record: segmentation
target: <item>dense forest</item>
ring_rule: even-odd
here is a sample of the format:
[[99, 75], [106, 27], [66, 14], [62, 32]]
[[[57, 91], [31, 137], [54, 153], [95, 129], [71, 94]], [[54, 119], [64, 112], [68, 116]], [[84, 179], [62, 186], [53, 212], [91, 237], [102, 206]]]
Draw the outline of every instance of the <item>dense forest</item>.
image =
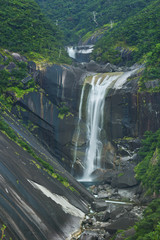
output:
[[114, 1], [106, 0], [108, 1], [100, 0], [99, 1], [93, 0], [87, 0], [89, 1], [83, 0], [78, 1], [46, 0], [47, 1], [41, 0], [35, 0], [39, 4], [45, 14], [55, 23], [63, 30], [67, 41], [75, 43], [75, 41], [79, 40], [83, 35], [90, 31], [93, 31], [100, 27], [101, 27], [105, 24], [112, 22], [123, 22], [127, 18], [136, 14], [151, 2], [151, 0], [128, 0], [120, 1], [112, 0]]
[[7, 0], [1, 0], [0, 17], [0, 47], [8, 49], [8, 50], [22, 53], [32, 59], [43, 59], [44, 62], [46, 58], [52, 61], [63, 62], [68, 60], [63, 49], [63, 35], [58, 28], [47, 19], [42, 13], [40, 8], [37, 3], [33, 0], [13, 0], [15, 1]]

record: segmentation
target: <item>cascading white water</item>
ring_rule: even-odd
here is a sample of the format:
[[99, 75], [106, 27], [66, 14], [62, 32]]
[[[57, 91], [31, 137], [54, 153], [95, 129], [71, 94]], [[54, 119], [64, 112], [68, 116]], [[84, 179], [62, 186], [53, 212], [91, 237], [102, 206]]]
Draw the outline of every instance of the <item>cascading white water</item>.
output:
[[87, 56], [88, 56], [92, 53], [94, 45], [82, 45], [80, 46], [74, 46], [76, 47], [70, 46], [66, 47], [66, 49], [68, 53], [69, 56], [74, 59], [78, 61], [79, 62], [84, 62], [84, 60], [87, 60], [87, 63], [89, 60], [88, 58], [88, 61], [86, 57]]
[[[85, 167], [83, 176], [81, 180], [86, 181], [91, 181], [91, 173], [96, 169], [101, 167], [101, 153], [103, 148], [103, 144], [101, 141], [101, 136], [103, 128], [104, 112], [104, 108], [105, 98], [107, 93], [110, 88], [114, 88], [116, 89], [121, 88], [124, 83], [126, 82], [128, 77], [138, 69], [123, 73], [113, 73], [94, 75], [90, 83], [88, 82], [91, 86], [90, 88], [86, 105], [86, 121], [87, 129], [86, 138], [87, 146], [85, 154], [84, 165]], [[76, 146], [77, 148], [78, 141], [80, 134], [80, 122], [82, 118], [82, 104], [84, 95], [85, 85], [84, 83], [81, 95], [79, 110], [79, 115], [78, 128], [76, 142]], [[75, 150], [75, 154], [74, 163], [76, 160], [76, 147]]]
[[112, 85], [119, 76], [115, 75], [112, 76], [108, 75], [103, 79], [100, 76], [96, 81], [96, 74], [92, 79], [91, 84], [91, 88], [88, 96], [86, 113], [87, 117], [86, 121], [87, 127], [87, 134], [88, 148], [86, 149], [85, 160], [85, 167], [84, 174], [83, 178], [88, 181], [90, 180], [90, 174], [96, 169], [101, 167], [100, 164], [102, 148], [103, 148], [103, 144], [100, 139], [101, 139], [101, 134], [103, 127], [104, 109], [105, 97], [107, 89]]
[[74, 59], [76, 58], [76, 52], [75, 48], [71, 46], [72, 47], [67, 47], [67, 51], [69, 56]]

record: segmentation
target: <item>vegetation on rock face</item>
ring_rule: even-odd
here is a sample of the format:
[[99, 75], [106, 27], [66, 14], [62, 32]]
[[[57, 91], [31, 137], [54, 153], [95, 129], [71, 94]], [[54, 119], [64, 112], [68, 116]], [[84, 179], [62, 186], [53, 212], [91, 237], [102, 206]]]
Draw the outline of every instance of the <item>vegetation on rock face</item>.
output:
[[145, 63], [146, 65], [146, 69], [142, 78], [141, 85], [143, 85], [144, 81], [153, 80], [159, 78], [160, 68], [159, 62], [160, 62], [159, 54], [160, 24], [160, 0], [154, 0], [145, 7], [142, 11], [138, 11], [135, 15], [125, 19], [126, 20], [120, 22], [112, 29], [96, 44], [95, 49], [93, 53], [93, 58], [100, 62], [111, 62], [115, 64], [126, 64], [130, 65], [136, 63], [134, 62]]
[[[136, 174], [136, 178], [140, 180], [143, 186], [146, 191], [146, 194], [154, 194], [154, 196], [159, 196], [160, 190], [160, 151], [160, 129], [154, 133], [150, 132], [146, 132], [142, 141], [142, 146], [140, 149], [139, 154], [141, 158], [141, 162], [136, 166], [135, 170]], [[160, 199], [158, 198], [154, 200], [153, 200], [147, 207], [144, 212], [143, 217], [140, 221], [136, 223], [134, 227], [136, 231], [135, 235], [131, 237], [127, 238], [127, 240], [158, 240], [160, 236]]]
[[0, 17], [0, 36], [1, 34], [0, 43], [0, 47], [10, 50], [10, 51], [19, 52], [24, 54], [32, 59], [39, 59], [43, 60], [47, 59], [51, 61], [62, 62], [68, 61], [68, 58], [63, 48], [62, 42], [63, 38], [62, 34], [59, 30], [56, 25], [52, 24], [42, 13], [37, 3], [33, 0], [1, 0]]
[[54, 178], [61, 182], [64, 186], [68, 188], [72, 191], [76, 191], [75, 190], [72, 186], [71, 187], [67, 179], [63, 177], [55, 171], [51, 165], [40, 157], [39, 157], [28, 143], [23, 140], [23, 138], [16, 134], [14, 130], [4, 121], [2, 117], [0, 117], [0, 131], [1, 131], [7, 135], [7, 136], [21, 147], [30, 154], [33, 158], [39, 162], [39, 164], [38, 164], [34, 161], [32, 161], [37, 167], [42, 169], [52, 176]]
[[[23, 95], [36, 90], [36, 87], [35, 80], [33, 77], [33, 73], [30, 73], [28, 63], [25, 61], [19, 61], [15, 59], [9, 51], [5, 51], [1, 49], [0, 52], [0, 62], [1, 66], [0, 73], [0, 102], [4, 104], [6, 107], [10, 108], [17, 99], [23, 97]], [[17, 56], [21, 58], [20, 54]]]
[[148, 193], [154, 193], [159, 194], [160, 188], [160, 140], [160, 129], [154, 133], [150, 132], [146, 132], [142, 141], [142, 146], [139, 152], [139, 154], [142, 158], [141, 162], [137, 165], [135, 169], [136, 173], [136, 177], [140, 180]]
[[157, 200], [152, 201], [145, 210], [143, 219], [141, 220], [135, 225], [136, 233], [134, 236], [127, 238], [127, 240], [159, 240], [160, 234], [160, 199], [155, 199]]

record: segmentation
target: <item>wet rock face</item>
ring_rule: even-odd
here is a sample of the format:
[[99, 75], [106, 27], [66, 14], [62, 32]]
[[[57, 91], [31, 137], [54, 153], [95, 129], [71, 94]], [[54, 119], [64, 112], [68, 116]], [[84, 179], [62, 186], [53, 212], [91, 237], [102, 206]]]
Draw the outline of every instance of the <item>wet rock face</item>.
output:
[[80, 89], [78, 84], [79, 84], [82, 77], [84, 73], [84, 71], [79, 68], [71, 67], [73, 66], [62, 65], [58, 65], [54, 64], [56, 65], [49, 66], [44, 69], [46, 70], [42, 70], [40, 74], [39, 84], [45, 91], [51, 101], [58, 104], [60, 100], [61, 101], [66, 101], [69, 105], [70, 107], [74, 109], [78, 107], [77, 105], [79, 100], [80, 94]]
[[118, 138], [122, 138], [125, 136], [135, 137], [142, 136], [145, 131], [156, 131], [160, 126], [159, 117], [160, 119], [160, 94], [158, 93], [137, 92], [138, 90], [137, 84], [137, 80], [132, 80], [124, 85], [122, 89], [112, 90], [111, 89], [109, 93], [106, 98], [105, 109], [105, 117], [104, 126], [108, 139], [111, 140]]
[[[13, 110], [17, 115], [22, 117], [24, 122], [27, 124], [31, 123], [35, 125], [34, 133], [37, 135], [41, 142], [47, 146], [53, 154], [57, 156], [64, 166], [70, 171], [71, 157], [70, 150], [68, 146], [71, 142], [71, 141], [75, 127], [74, 115], [75, 111], [78, 111], [79, 97], [81, 88], [79, 84], [85, 72], [80, 69], [70, 66], [54, 65], [48, 66], [45, 70], [41, 70], [36, 78], [38, 82], [41, 87], [38, 92], [33, 92], [26, 95], [16, 103], [26, 110], [19, 112], [14, 107]], [[36, 72], [36, 66], [34, 62], [28, 62], [28, 71], [32, 73]]]
[[[37, 92], [31, 93], [26, 96], [18, 103], [26, 109], [26, 112], [22, 112], [21, 114], [25, 122], [30, 121], [39, 127], [34, 131], [39, 137], [50, 149], [59, 159], [66, 168], [70, 171], [74, 155], [74, 150], [76, 140], [74, 134], [74, 130], [76, 129], [80, 98], [84, 74], [86, 74], [85, 69], [81, 69], [77, 67], [62, 65], [53, 65], [47, 67], [39, 73], [38, 80], [39, 83], [42, 88]], [[142, 136], [145, 131], [148, 130], [154, 131], [160, 127], [160, 123], [158, 119], [160, 118], [160, 97], [159, 93], [138, 93], [137, 83], [138, 79], [137, 77], [125, 83], [121, 89], [110, 89], [106, 97], [104, 113], [104, 126], [102, 140], [104, 144], [102, 151], [101, 168], [114, 169], [117, 164], [116, 152], [110, 144], [114, 140], [125, 136], [134, 137]], [[79, 177], [83, 175], [83, 171], [85, 152], [87, 146], [86, 137], [86, 126], [84, 121], [80, 123], [81, 132], [76, 161], [75, 166], [75, 175]], [[98, 65], [94, 62], [91, 62], [85, 66], [89, 70], [102, 71], [102, 67], [104, 71], [118, 71], [117, 67], [110, 64], [103, 66]], [[32, 73], [36, 72], [36, 67], [33, 62], [29, 62], [28, 65], [29, 71]], [[84, 102], [87, 103], [89, 84], [87, 84], [84, 96]], [[67, 106], [69, 114], [62, 115], [58, 114]], [[82, 119], [85, 119], [85, 108], [83, 105], [82, 110]], [[133, 149], [135, 146], [129, 146]], [[121, 155], [125, 154], [125, 150]]]
[[[59, 240], [68, 238], [75, 231], [79, 230], [81, 221], [83, 218], [86, 211], [87, 213], [87, 208], [84, 202], [88, 203], [82, 195], [78, 193], [83, 186], [75, 187], [78, 191], [71, 191], [60, 182], [49, 175], [46, 171], [42, 170], [38, 162], [29, 154], [0, 132], [0, 150], [1, 154], [0, 161], [0, 190], [1, 194], [0, 203], [0, 215], [1, 223], [4, 223], [8, 227], [5, 231], [7, 238], [12, 237], [12, 239], [23, 240], [29, 239], [34, 240], [40, 239], [47, 240]], [[65, 178], [70, 178], [70, 184], [72, 180], [72, 185], [78, 184], [53, 158], [52, 164], [53, 168], [58, 168], [61, 175], [66, 174]], [[47, 158], [48, 160], [52, 158], [47, 151], [43, 151], [43, 147], [37, 142], [38, 147], [40, 152], [36, 154], [41, 154]], [[21, 126], [19, 126], [19, 134], [26, 134], [26, 140], [33, 142], [32, 137], [25, 132], [23, 132]], [[84, 188], [84, 196], [86, 191]]]

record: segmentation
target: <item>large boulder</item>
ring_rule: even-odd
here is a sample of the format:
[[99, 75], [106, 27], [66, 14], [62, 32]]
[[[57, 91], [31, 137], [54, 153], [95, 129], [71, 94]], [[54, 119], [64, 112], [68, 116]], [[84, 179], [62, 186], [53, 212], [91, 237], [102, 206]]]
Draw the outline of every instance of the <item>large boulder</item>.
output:
[[135, 167], [134, 165], [130, 164], [128, 164], [127, 167], [125, 167], [122, 171], [117, 173], [115, 177], [113, 178], [111, 183], [112, 187], [123, 188], [136, 186], [138, 183], [138, 182], [135, 177], [134, 167]]
[[111, 232], [109, 233], [113, 233], [117, 231], [118, 230], [123, 230], [128, 228], [134, 225], [136, 221], [136, 219], [128, 217], [120, 217], [122, 218], [118, 218], [118, 219], [107, 226], [106, 227], [106, 231]]
[[129, 229], [125, 231], [124, 231], [121, 233], [117, 234], [116, 238], [114, 239], [117, 240], [125, 240], [126, 238], [134, 236], [134, 235], [136, 232], [134, 228], [130, 228], [132, 229]]
[[79, 239], [77, 240], [98, 240], [99, 239], [98, 236], [99, 234], [97, 232], [93, 231], [84, 231], [81, 235]]

